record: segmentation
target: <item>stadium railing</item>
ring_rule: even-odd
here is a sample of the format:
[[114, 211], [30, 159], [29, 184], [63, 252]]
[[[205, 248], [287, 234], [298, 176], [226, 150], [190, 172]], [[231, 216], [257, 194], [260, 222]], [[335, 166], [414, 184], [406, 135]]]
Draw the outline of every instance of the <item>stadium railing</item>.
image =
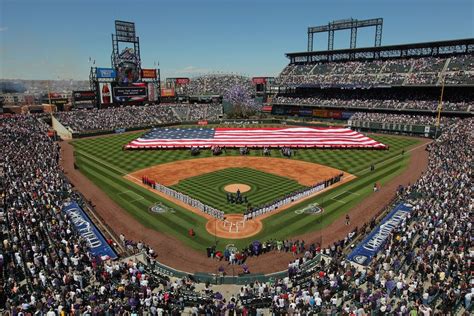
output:
[[[147, 256], [148, 260], [152, 260], [152, 270], [159, 275], [170, 277], [175, 277], [179, 278], [188, 277], [192, 278], [196, 282], [204, 283], [208, 282], [212, 284], [230, 284], [243, 285], [258, 281], [259, 282], [268, 282], [272, 284], [278, 279], [282, 279], [288, 275], [287, 270], [266, 274], [243, 274], [235, 273], [235, 270], [240, 270], [241, 268], [237, 265], [233, 271], [232, 275], [225, 275], [216, 271], [216, 273], [210, 273], [202, 272], [190, 273], [175, 269], [150, 258]], [[319, 263], [321, 259], [321, 255], [318, 255], [304, 264], [304, 269], [311, 269]]]

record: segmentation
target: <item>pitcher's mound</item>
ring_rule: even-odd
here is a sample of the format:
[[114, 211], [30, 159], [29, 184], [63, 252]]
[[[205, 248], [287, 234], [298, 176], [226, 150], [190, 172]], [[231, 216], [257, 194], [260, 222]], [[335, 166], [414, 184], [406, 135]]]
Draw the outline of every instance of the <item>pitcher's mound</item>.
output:
[[249, 191], [251, 188], [250, 186], [245, 184], [241, 184], [237, 183], [238, 184], [230, 184], [225, 186], [224, 189], [226, 191], [232, 193], [236, 193], [238, 189], [242, 193]]

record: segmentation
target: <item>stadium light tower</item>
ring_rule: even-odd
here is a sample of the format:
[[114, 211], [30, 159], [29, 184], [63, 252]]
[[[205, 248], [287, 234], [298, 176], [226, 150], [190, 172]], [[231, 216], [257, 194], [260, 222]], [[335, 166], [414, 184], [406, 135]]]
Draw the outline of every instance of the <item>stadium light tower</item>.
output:
[[337, 31], [349, 29], [351, 30], [350, 45], [350, 49], [356, 48], [357, 44], [357, 34], [358, 28], [371, 27], [375, 27], [375, 37], [374, 46], [377, 47], [381, 46], [382, 36], [383, 19], [379, 18], [363, 20], [358, 20], [352, 18], [348, 19], [331, 21], [327, 25], [323, 25], [314, 27], [308, 27], [308, 52], [313, 51], [314, 34], [328, 32], [328, 45], [327, 50], [329, 51], [333, 50], [334, 46], [334, 42], [335, 32]]

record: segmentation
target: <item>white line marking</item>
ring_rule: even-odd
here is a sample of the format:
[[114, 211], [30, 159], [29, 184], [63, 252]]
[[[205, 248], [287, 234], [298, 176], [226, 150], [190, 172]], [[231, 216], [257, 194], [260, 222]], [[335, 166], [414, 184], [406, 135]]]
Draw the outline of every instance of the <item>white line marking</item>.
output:
[[143, 196], [142, 198], [141, 196], [140, 198], [129, 201], [127, 202], [132, 203], [139, 201], [144, 200]]
[[[384, 164], [392, 160], [394, 160], [397, 158], [402, 157], [402, 155], [401, 154], [397, 154], [387, 159], [374, 164], [374, 166], [379, 166]], [[405, 153], [409, 153], [417, 149], [422, 147], [427, 146], [433, 142], [433, 140], [430, 141], [422, 144], [412, 148], [406, 151]], [[372, 172], [370, 169], [366, 168], [365, 168], [357, 174], [360, 176], [361, 176], [367, 173]]]
[[360, 196], [360, 194], [349, 191], [345, 191], [348, 193], [354, 195]]
[[118, 196], [119, 194], [119, 196], [123, 194], [127, 194], [129, 192], [134, 193], [130, 190], [126, 190], [124, 191], [123, 191], [117, 194]]
[[[117, 194], [119, 197], [126, 201], [130, 203], [133, 203], [144, 199], [143, 197], [136, 193], [130, 190], [126, 190], [126, 191], [121, 192]], [[131, 195], [135, 195], [139, 197], [131, 200], [128, 200], [128, 199], [121, 196], [121, 195], [126, 194], [128, 194], [130, 191]], [[130, 195], [129, 196], [130, 198]]]
[[339, 203], [345, 204], [348, 203], [342, 200], [340, 200], [333, 198], [330, 199], [333, 200]]
[[348, 192], [349, 191], [344, 191], [338, 194], [333, 197], [332, 198], [332, 199], [336, 199], [335, 198]]

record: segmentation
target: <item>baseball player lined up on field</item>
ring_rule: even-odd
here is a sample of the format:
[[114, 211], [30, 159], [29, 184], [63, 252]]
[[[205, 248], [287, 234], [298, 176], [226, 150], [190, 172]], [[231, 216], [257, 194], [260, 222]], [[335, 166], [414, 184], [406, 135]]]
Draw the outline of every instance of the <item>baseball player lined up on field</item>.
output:
[[272, 211], [290, 203], [300, 200], [306, 197], [322, 190], [326, 187], [325, 182], [323, 182], [302, 191], [298, 191], [282, 199], [278, 200], [273, 203], [257, 209], [251, 211], [251, 212], [244, 214], [244, 220], [246, 220], [257, 217]]
[[155, 184], [154, 188], [160, 192], [179, 200], [186, 204], [198, 209], [203, 212], [212, 216], [223, 221], [224, 217], [224, 212], [207, 205], [198, 200], [191, 197], [187, 195], [169, 188], [161, 184]]

